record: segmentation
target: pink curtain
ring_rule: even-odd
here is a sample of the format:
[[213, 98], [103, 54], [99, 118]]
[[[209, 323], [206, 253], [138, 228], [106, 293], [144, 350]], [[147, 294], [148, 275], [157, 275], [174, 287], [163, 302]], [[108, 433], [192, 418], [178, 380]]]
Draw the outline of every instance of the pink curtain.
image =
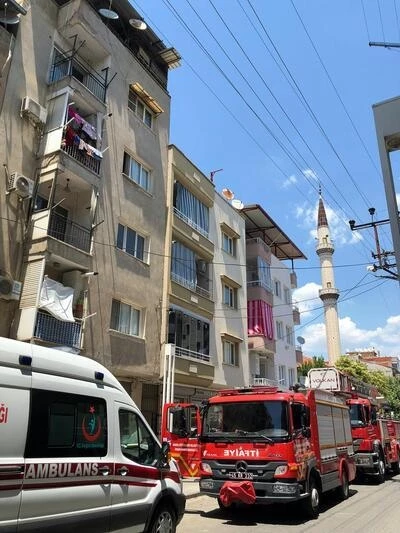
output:
[[267, 303], [261, 300], [252, 300], [248, 302], [248, 335], [262, 335], [272, 340], [274, 335], [272, 307]]

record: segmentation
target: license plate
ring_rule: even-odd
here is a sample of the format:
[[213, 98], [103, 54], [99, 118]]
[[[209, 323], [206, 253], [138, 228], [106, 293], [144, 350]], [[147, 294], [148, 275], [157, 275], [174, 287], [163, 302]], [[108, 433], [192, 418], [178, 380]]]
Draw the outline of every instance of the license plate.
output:
[[228, 477], [235, 479], [253, 479], [253, 473], [247, 472], [229, 472], [228, 475]]

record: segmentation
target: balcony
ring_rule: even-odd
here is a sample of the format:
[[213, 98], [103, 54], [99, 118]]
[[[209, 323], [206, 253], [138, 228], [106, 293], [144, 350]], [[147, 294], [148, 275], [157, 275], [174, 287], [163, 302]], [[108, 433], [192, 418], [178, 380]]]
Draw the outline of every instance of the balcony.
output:
[[271, 249], [261, 238], [257, 237], [258, 238], [252, 238], [246, 239], [246, 254], [248, 258], [255, 257], [259, 256], [265, 259], [269, 260], [271, 256]]
[[77, 144], [67, 144], [64, 137], [61, 144], [61, 149], [71, 157], [79, 163], [97, 175], [100, 175], [101, 159], [96, 158], [92, 155], [89, 155], [91, 151], [94, 147], [91, 146], [86, 143], [84, 143], [87, 149], [82, 151]]
[[93, 71], [91, 71], [75, 58], [65, 56], [60, 59], [58, 58], [53, 64], [51, 69], [49, 82], [54, 83], [68, 77], [72, 77], [83, 85], [91, 93], [102, 102], [105, 103], [106, 99], [106, 92], [107, 88], [106, 81], [98, 74]]
[[192, 351], [178, 346], [176, 346], [175, 351], [175, 355], [178, 357], [183, 357], [199, 361], [201, 361], [209, 363], [210, 361], [210, 355]]
[[276, 341], [273, 339], [269, 339], [262, 335], [249, 335], [248, 346], [249, 351], [253, 351], [262, 355], [274, 355], [276, 352]]
[[91, 230], [71, 221], [63, 216], [53, 212], [51, 216], [48, 232], [48, 235], [56, 239], [88, 253], [90, 252], [91, 242]]
[[178, 275], [171, 271], [171, 280], [180, 285], [196, 293], [205, 298], [210, 299], [212, 298], [212, 290], [204, 288]]
[[262, 386], [279, 387], [280, 385], [278, 380], [275, 380], [263, 377], [255, 377], [254, 376], [252, 385], [255, 386]]
[[67, 322], [59, 320], [48, 314], [38, 310], [34, 333], [34, 338], [46, 342], [57, 345], [71, 347], [80, 351], [81, 345], [82, 323], [80, 320], [75, 322]]

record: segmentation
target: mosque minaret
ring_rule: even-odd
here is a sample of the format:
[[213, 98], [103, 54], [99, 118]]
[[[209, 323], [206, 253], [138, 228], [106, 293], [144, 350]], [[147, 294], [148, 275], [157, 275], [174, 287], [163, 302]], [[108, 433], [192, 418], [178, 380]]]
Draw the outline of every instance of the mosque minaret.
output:
[[334, 246], [330, 238], [330, 233], [324, 205], [320, 190], [320, 195], [318, 209], [317, 234], [317, 246], [316, 251], [320, 261], [322, 287], [319, 292], [319, 296], [322, 301], [324, 309], [327, 349], [329, 365], [333, 366], [338, 358], [341, 356], [341, 349], [337, 303], [339, 296], [339, 290], [335, 288], [333, 260]]

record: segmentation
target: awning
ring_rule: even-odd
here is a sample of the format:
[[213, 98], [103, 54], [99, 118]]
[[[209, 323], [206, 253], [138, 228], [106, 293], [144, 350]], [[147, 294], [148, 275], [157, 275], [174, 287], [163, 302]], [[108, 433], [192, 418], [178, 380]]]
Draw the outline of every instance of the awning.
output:
[[248, 303], [248, 335], [262, 335], [270, 340], [274, 339], [273, 316], [272, 307], [266, 302], [262, 300], [250, 300]]
[[136, 82], [130, 85], [131, 88], [137, 95], [155, 114], [159, 114], [164, 112], [163, 108], [159, 105], [155, 99], [138, 83]]

